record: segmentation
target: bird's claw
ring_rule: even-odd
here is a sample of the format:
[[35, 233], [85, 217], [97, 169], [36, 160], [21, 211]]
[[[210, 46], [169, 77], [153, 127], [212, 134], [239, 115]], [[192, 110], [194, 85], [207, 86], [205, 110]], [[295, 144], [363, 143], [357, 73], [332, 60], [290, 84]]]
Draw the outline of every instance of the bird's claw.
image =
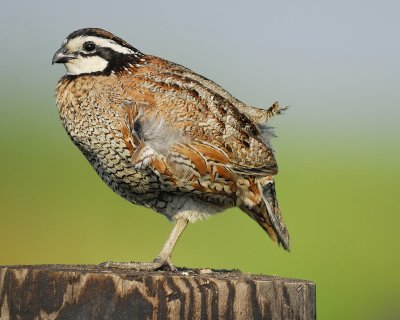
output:
[[170, 261], [169, 259], [165, 260], [160, 260], [156, 258], [153, 262], [117, 262], [107, 261], [99, 264], [98, 266], [102, 268], [110, 268], [130, 270], [153, 271], [162, 270], [175, 272], [177, 269]]

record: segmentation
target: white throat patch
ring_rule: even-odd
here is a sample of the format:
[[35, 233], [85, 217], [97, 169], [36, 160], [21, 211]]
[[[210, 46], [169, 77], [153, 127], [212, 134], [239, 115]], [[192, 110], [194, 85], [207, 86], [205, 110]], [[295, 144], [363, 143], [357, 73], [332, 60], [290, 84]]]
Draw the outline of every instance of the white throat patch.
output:
[[87, 57], [79, 56], [75, 59], [73, 59], [64, 64], [67, 70], [67, 74], [72, 75], [77, 75], [85, 73], [101, 72], [101, 71], [105, 70], [108, 64], [108, 61], [104, 59], [99, 56], [89, 56]]

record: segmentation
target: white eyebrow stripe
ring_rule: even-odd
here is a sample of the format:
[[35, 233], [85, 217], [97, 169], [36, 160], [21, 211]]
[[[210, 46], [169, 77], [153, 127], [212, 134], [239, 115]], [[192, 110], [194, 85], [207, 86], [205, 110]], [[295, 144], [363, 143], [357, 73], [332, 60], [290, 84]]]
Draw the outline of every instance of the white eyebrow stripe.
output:
[[68, 46], [68, 47], [71, 51], [75, 51], [79, 50], [82, 46], [84, 42], [91, 41], [100, 47], [106, 47], [123, 54], [135, 54], [135, 51], [126, 47], [120, 45], [114, 41], [110, 39], [107, 39], [94, 36], [80, 36], [69, 41]]

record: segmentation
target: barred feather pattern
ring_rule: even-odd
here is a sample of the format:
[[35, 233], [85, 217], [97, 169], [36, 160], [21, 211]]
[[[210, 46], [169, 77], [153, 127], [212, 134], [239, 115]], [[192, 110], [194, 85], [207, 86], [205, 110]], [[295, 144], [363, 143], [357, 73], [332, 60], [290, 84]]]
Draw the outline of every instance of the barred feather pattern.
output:
[[188, 220], [193, 222], [231, 207], [238, 206], [259, 224], [274, 241], [289, 249], [289, 238], [276, 201], [264, 193], [265, 186], [273, 182], [273, 177], [277, 172], [277, 164], [269, 140], [272, 134], [265, 124], [270, 118], [283, 110], [276, 104], [267, 110], [258, 109], [240, 102], [215, 83], [181, 66], [156, 57], [143, 55], [140, 64], [131, 64], [107, 75], [100, 74], [66, 75], [59, 81], [56, 91], [57, 104], [62, 122], [72, 141], [82, 152], [102, 179], [117, 193], [131, 202], [151, 208], [172, 220], [185, 216]]

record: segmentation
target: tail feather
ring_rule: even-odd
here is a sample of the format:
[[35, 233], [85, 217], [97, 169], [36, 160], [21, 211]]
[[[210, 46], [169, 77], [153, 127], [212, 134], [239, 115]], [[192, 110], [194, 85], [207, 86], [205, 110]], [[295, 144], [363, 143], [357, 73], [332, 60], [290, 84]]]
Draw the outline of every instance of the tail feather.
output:
[[242, 195], [239, 200], [238, 204], [240, 208], [260, 225], [273, 241], [281, 245], [285, 250], [290, 251], [290, 245], [289, 234], [279, 208], [275, 190], [275, 185], [272, 176], [255, 179], [251, 179], [247, 180], [250, 185]]
[[285, 250], [290, 251], [290, 243], [289, 234], [280, 211], [277, 200], [274, 181], [269, 181], [263, 185], [259, 184], [261, 191], [262, 197], [264, 201], [268, 217], [271, 223], [272, 227], [276, 234], [279, 243]]

